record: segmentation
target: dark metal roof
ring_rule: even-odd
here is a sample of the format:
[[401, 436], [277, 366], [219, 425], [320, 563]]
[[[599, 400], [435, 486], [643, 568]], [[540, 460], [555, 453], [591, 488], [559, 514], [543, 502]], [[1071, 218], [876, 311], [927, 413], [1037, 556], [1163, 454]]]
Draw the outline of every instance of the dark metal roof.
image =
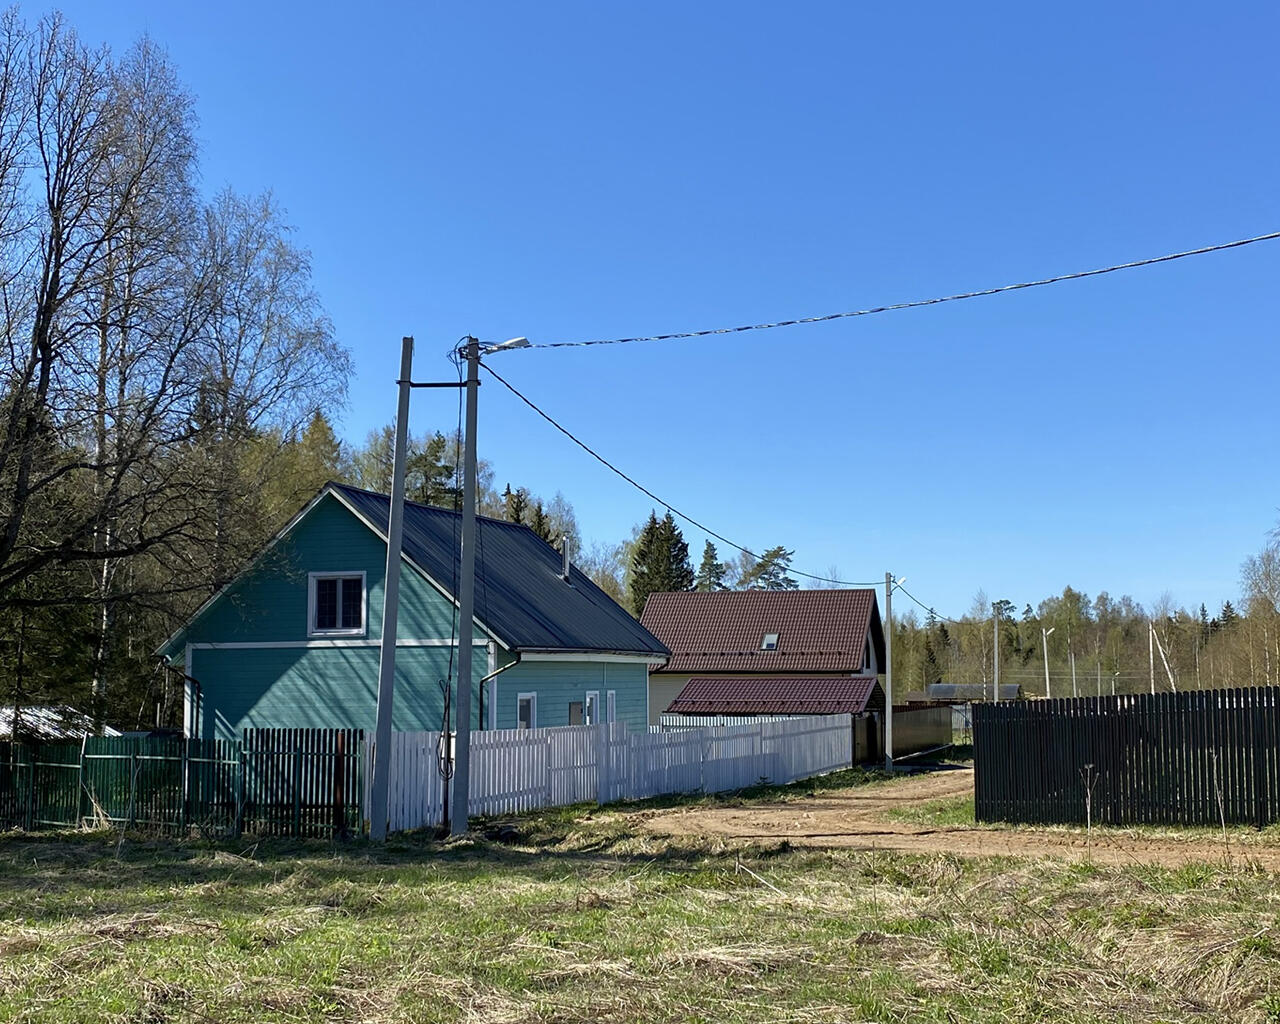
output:
[[[691, 592], [662, 592], [650, 594], [640, 621], [673, 652], [663, 671], [711, 674], [770, 673], [863, 672], [866, 637], [870, 634], [879, 666], [884, 664], [884, 640], [875, 591], [870, 589], [831, 590]], [[760, 650], [764, 634], [779, 634], [775, 650]]]
[[813, 715], [849, 713], [858, 715], [870, 708], [883, 707], [883, 694], [875, 676], [856, 676], [852, 677], [736, 678], [692, 678], [683, 688], [667, 709], [669, 713], [746, 715], [755, 714], [788, 714]]
[[[666, 656], [667, 648], [578, 569], [571, 566], [569, 582], [564, 581], [562, 555], [525, 526], [477, 516], [475, 618], [513, 651], [583, 651]], [[402, 547], [406, 557], [446, 591], [453, 594], [459, 559], [460, 513], [406, 501]], [[389, 496], [344, 485], [330, 484], [326, 488], [349, 504], [385, 538], [389, 516]]]

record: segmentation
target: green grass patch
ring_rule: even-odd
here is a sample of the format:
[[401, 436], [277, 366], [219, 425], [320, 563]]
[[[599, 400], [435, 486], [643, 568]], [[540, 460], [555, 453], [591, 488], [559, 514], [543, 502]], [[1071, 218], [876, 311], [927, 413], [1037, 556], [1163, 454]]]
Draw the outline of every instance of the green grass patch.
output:
[[975, 822], [974, 799], [971, 795], [922, 802], [913, 806], [889, 811], [885, 815], [890, 819], [918, 825], [935, 827], [958, 826], [973, 826]]
[[1198, 865], [1177, 870], [855, 851], [735, 846], [712, 839], [673, 840], [632, 832], [617, 810], [584, 806], [488, 824], [473, 838], [444, 842], [425, 836], [398, 837], [384, 846], [291, 841], [227, 844], [141, 840], [90, 834], [0, 838], [0, 1020], [30, 1022], [280, 1022], [631, 1021], [960, 1022], [1274, 1021], [1280, 1004], [1280, 890], [1275, 876], [1244, 868]]

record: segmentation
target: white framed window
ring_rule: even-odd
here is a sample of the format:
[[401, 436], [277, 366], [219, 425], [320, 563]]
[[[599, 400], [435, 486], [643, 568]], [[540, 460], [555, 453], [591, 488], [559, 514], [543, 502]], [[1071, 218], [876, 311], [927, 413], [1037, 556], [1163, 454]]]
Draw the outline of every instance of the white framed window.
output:
[[760, 649], [763, 651], [772, 651], [778, 648], [779, 633], [767, 633], [763, 635]]
[[517, 729], [537, 729], [537, 694], [532, 692], [517, 694]]
[[592, 725], [598, 724], [601, 720], [600, 715], [600, 695], [599, 691], [587, 691], [585, 697], [585, 724]]
[[367, 599], [366, 576], [365, 572], [335, 572], [331, 573], [310, 573], [308, 591], [308, 637], [339, 636], [365, 636], [367, 627]]
[[606, 721], [612, 723], [616, 721], [616, 690], [608, 690], [606, 696]]

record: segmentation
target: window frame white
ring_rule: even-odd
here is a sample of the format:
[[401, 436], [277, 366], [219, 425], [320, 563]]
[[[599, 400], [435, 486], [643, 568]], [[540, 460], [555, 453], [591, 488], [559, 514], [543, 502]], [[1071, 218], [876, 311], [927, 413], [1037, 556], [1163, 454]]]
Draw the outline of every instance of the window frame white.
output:
[[530, 706], [530, 713], [529, 717], [530, 721], [529, 730], [531, 731], [537, 728], [537, 692], [521, 692], [517, 694], [516, 707], [516, 721], [515, 728], [518, 730], [522, 728], [520, 721], [520, 707], [521, 703], [527, 700]]
[[584, 724], [591, 725], [600, 724], [602, 712], [601, 695], [599, 690], [589, 690], [585, 692], [584, 709]]
[[617, 691], [611, 689], [606, 692], [605, 713], [605, 721], [609, 723], [613, 723], [617, 720], [616, 716], [617, 708]]
[[[308, 572], [307, 636], [311, 638], [348, 637], [366, 637], [368, 632], [368, 591], [366, 571], [342, 571]], [[318, 581], [328, 579], [345, 580], [359, 577], [361, 589], [361, 626], [357, 629], [348, 628], [318, 629], [316, 625], [317, 602], [316, 597], [316, 585]], [[343, 584], [339, 583], [337, 596], [339, 622], [341, 618]]]

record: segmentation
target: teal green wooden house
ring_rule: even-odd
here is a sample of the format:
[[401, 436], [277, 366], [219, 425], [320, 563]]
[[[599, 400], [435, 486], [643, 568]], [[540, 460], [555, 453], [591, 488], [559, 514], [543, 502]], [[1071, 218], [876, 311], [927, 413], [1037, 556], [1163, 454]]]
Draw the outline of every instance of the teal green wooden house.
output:
[[[665, 664], [669, 652], [652, 634], [528, 527], [483, 517], [477, 519], [475, 617], [468, 629], [455, 628], [460, 514], [439, 508], [406, 502], [397, 637], [394, 728], [402, 731], [441, 729], [444, 683], [456, 678], [457, 657], [469, 650], [473, 665], [472, 728], [530, 728], [620, 720], [636, 731], [647, 727], [648, 672]], [[193, 737], [235, 738], [247, 727], [374, 729], [389, 511], [388, 496], [330, 483], [306, 505], [243, 573], [201, 607], [157, 652], [185, 675], [184, 732]]]

